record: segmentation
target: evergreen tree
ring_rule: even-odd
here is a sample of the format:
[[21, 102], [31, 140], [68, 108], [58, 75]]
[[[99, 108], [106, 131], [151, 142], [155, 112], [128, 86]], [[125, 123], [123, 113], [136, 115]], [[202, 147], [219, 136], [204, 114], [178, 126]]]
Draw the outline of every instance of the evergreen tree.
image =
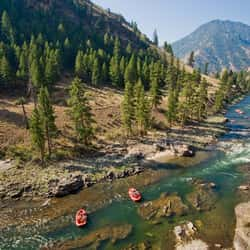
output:
[[173, 55], [173, 50], [171, 44], [169, 44], [166, 42], [164, 42], [164, 46], [163, 46], [165, 51], [171, 55]]
[[94, 85], [98, 85], [100, 84], [101, 74], [99, 62], [98, 58], [97, 57], [94, 61], [92, 73], [92, 84]]
[[190, 54], [188, 61], [188, 65], [192, 67], [194, 67], [195, 60], [194, 57], [194, 52], [193, 50]]
[[19, 60], [18, 70], [16, 74], [17, 76], [18, 77], [24, 80], [27, 80], [28, 78], [28, 65], [27, 58], [24, 52], [21, 52]]
[[110, 64], [110, 78], [113, 85], [114, 86], [120, 86], [121, 84], [121, 79], [119, 63], [119, 59], [113, 56], [111, 59]]
[[126, 67], [125, 57], [122, 57], [120, 63], [120, 70], [121, 80], [124, 84], [124, 80], [126, 80], [124, 78]]
[[101, 75], [101, 80], [104, 84], [108, 82], [108, 71], [107, 64], [105, 62], [102, 64]]
[[10, 64], [7, 58], [4, 56], [5, 57], [1, 58], [0, 65], [0, 73], [1, 79], [2, 79], [4, 83], [8, 83], [11, 79], [11, 74], [12, 70], [11, 69]]
[[110, 65], [110, 77], [113, 85], [115, 86], [119, 86], [123, 85], [121, 83], [120, 63], [120, 42], [118, 38], [119, 37], [116, 37], [113, 52], [113, 57], [111, 58]]
[[133, 88], [131, 83], [127, 82], [125, 85], [124, 97], [123, 100], [121, 108], [122, 118], [123, 129], [125, 130], [127, 136], [129, 136], [132, 134], [132, 130], [134, 117], [134, 105], [133, 100], [134, 102], [133, 93]]
[[40, 157], [42, 164], [43, 165], [44, 165], [45, 151], [45, 137], [44, 132], [42, 127], [42, 123], [40, 115], [37, 109], [35, 108], [33, 111], [32, 115], [29, 122], [30, 131], [32, 142], [33, 147], [40, 153]]
[[204, 69], [204, 74], [207, 75], [208, 75], [208, 71], [209, 63], [206, 63]]
[[207, 89], [208, 85], [206, 79], [204, 79], [206, 78], [202, 79], [200, 86], [199, 84], [198, 93], [198, 99], [196, 104], [197, 106], [197, 120], [199, 121], [203, 120], [201, 119], [206, 116], [207, 112], [207, 101], [208, 99], [207, 94], [208, 96]]
[[5, 11], [3, 11], [1, 19], [1, 27], [2, 35], [4, 39], [4, 40], [10, 42], [12, 44], [14, 44], [15, 41], [14, 36], [14, 31], [12, 26], [11, 21], [9, 17], [7, 12]]
[[125, 73], [125, 77], [124, 75], [125, 82], [128, 82], [132, 84], [136, 83], [137, 79], [137, 68], [135, 55], [133, 54], [131, 57], [129, 62], [126, 68]]
[[159, 45], [159, 41], [157, 31], [155, 28], [153, 35], [153, 42], [157, 47]]
[[215, 98], [214, 107], [214, 111], [217, 112], [221, 110], [223, 108], [224, 104], [224, 95], [222, 90], [220, 87], [220, 89], [216, 91]]
[[42, 73], [41, 66], [39, 60], [33, 60], [32, 65], [31, 63], [30, 73], [31, 81], [34, 87], [37, 89], [42, 85]]
[[77, 138], [78, 141], [83, 143], [86, 146], [90, 144], [92, 139], [93, 139], [94, 134], [92, 125], [94, 121], [92, 117], [91, 110], [91, 109], [88, 102], [83, 84], [79, 78], [75, 78], [72, 82], [70, 89], [70, 97], [68, 101], [68, 103], [70, 107], [70, 116], [73, 122], [74, 126], [74, 128]]
[[55, 116], [52, 104], [51, 103], [48, 91], [46, 87], [41, 87], [40, 90], [38, 97], [38, 112], [40, 116], [41, 126], [47, 142], [49, 157], [51, 156], [52, 148], [52, 139], [56, 137], [57, 133], [57, 129], [55, 123]]
[[135, 119], [138, 133], [142, 136], [145, 134], [146, 134], [148, 127], [149, 129], [150, 121], [150, 112], [148, 100], [146, 99], [145, 94], [144, 88], [140, 79], [137, 84], [135, 86], [135, 91], [134, 89], [135, 95], [134, 93], [135, 103]]
[[126, 48], [126, 52], [130, 57], [132, 53], [132, 47], [130, 42], [129, 42]]
[[176, 123], [177, 117], [177, 111], [178, 103], [178, 99], [176, 91], [172, 86], [169, 90], [168, 97], [168, 106], [166, 115], [170, 128], [175, 121]]
[[84, 68], [84, 55], [82, 51], [78, 51], [75, 62], [75, 74], [80, 78], [84, 78], [86, 76]]
[[157, 108], [157, 107], [161, 102], [162, 98], [162, 94], [160, 88], [160, 71], [159, 64], [157, 63], [153, 63], [151, 64], [150, 75], [150, 90], [151, 104], [153, 108]]

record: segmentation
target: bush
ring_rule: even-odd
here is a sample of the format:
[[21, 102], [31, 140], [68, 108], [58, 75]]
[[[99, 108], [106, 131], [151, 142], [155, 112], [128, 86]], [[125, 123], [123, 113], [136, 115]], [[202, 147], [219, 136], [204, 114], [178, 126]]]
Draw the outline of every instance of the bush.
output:
[[13, 145], [15, 146], [11, 146], [7, 149], [5, 157], [8, 158], [20, 161], [25, 162], [31, 161], [33, 157], [33, 151], [29, 148], [27, 146], [19, 145]]

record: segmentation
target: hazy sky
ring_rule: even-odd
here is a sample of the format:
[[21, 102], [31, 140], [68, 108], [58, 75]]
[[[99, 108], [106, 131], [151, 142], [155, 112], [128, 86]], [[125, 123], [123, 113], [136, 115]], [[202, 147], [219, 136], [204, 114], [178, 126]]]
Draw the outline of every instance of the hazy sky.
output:
[[192, 32], [199, 26], [202, 24], [215, 19], [219, 19], [236, 21], [240, 21], [250, 25], [250, 0], [92, 0], [97, 4], [105, 8], [109, 8], [114, 12], [121, 13], [128, 21], [135, 20], [142, 32], [146, 34], [151, 38], [154, 30], [156, 28], [161, 42], [165, 41], [172, 42], [177, 40]]

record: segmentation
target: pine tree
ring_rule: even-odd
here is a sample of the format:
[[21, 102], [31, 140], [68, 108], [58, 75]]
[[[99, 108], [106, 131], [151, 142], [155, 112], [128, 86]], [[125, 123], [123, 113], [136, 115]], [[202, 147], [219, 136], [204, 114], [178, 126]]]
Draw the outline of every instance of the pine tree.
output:
[[186, 81], [180, 93], [180, 101], [178, 102], [177, 113], [178, 119], [180, 122], [183, 127], [192, 114], [193, 110], [193, 98], [194, 90], [192, 84], [189, 83], [191, 82]]
[[94, 61], [92, 73], [92, 84], [94, 85], [98, 85], [100, 84], [101, 74], [99, 62], [98, 58], [97, 57]]
[[78, 77], [83, 79], [84, 77], [85, 79], [86, 74], [85, 76], [84, 61], [84, 53], [82, 51], [78, 51], [75, 62], [75, 73], [77, 77], [78, 75]]
[[102, 64], [101, 75], [101, 80], [105, 85], [108, 81], [108, 71], [107, 64], [105, 62]]
[[36, 60], [33, 60], [31, 65], [30, 72], [31, 81], [34, 87], [37, 89], [42, 85], [42, 72], [39, 60], [35, 59]]
[[40, 153], [40, 157], [42, 164], [43, 165], [44, 165], [45, 151], [45, 137], [44, 132], [42, 126], [42, 122], [38, 110], [35, 108], [32, 113], [32, 115], [29, 122], [30, 131], [32, 142], [33, 147]]
[[129, 136], [132, 134], [132, 130], [134, 117], [134, 105], [133, 100], [134, 102], [133, 95], [133, 88], [131, 83], [127, 82], [125, 85], [124, 97], [123, 100], [121, 108], [122, 118], [123, 129], [125, 130], [127, 136]]
[[38, 97], [38, 111], [42, 125], [43, 132], [47, 141], [49, 157], [51, 156], [52, 148], [52, 139], [56, 137], [57, 133], [57, 129], [55, 123], [55, 116], [52, 104], [51, 103], [48, 91], [49, 90], [45, 87], [41, 87], [40, 90]]
[[207, 90], [208, 85], [206, 79], [204, 79], [206, 78], [202, 79], [200, 86], [199, 84], [198, 93], [198, 99], [196, 104], [197, 106], [197, 120], [199, 121], [203, 120], [201, 119], [206, 116], [207, 112], [207, 101], [208, 97], [206, 96], [208, 95]]
[[206, 63], [204, 69], [204, 74], [207, 75], [208, 75], [208, 71], [209, 63]]
[[110, 44], [110, 40], [108, 32], [107, 34], [106, 32], [103, 39], [105, 47], [109, 46]]
[[129, 42], [126, 48], [126, 52], [130, 57], [132, 53], [132, 47], [130, 42]]
[[12, 26], [11, 21], [9, 17], [7, 12], [5, 11], [4, 10], [1, 18], [1, 27], [2, 35], [4, 39], [7, 42], [11, 42], [9, 43], [14, 44], [15, 40], [14, 35], [14, 31]]
[[10, 64], [8, 60], [4, 55], [1, 59], [0, 68], [0, 75], [4, 83], [8, 83], [11, 79], [11, 68]]
[[162, 99], [162, 95], [159, 84], [157, 78], [153, 78], [151, 83], [150, 86], [150, 92], [151, 104], [152, 108], [157, 108], [159, 104], [160, 104]]
[[24, 80], [27, 80], [28, 78], [28, 65], [27, 58], [25, 54], [25, 52], [21, 52], [19, 60], [18, 70], [16, 74], [17, 76], [18, 77]]
[[112, 57], [110, 63], [110, 71], [109, 69], [110, 74], [110, 78], [113, 86], [120, 86], [121, 84], [121, 79], [119, 63], [119, 59], [115, 58], [117, 57]]
[[192, 67], [194, 67], [195, 60], [194, 57], [194, 52], [193, 50], [190, 54], [188, 61], [188, 65]]
[[111, 58], [110, 65], [110, 78], [114, 86], [120, 86], [122, 85], [121, 82], [120, 63], [120, 42], [118, 38], [119, 37], [116, 37], [113, 52], [113, 57]]
[[153, 42], [157, 47], [159, 45], [159, 41], [157, 31], [155, 28], [153, 35]]
[[178, 99], [176, 91], [172, 86], [169, 90], [168, 97], [168, 104], [166, 116], [170, 127], [171, 127], [174, 122], [176, 122], [177, 118], [177, 111], [178, 103]]
[[72, 120], [74, 125], [74, 129], [77, 137], [77, 140], [82, 143], [86, 146], [90, 144], [90, 143], [93, 138], [94, 134], [92, 125], [94, 121], [92, 117], [91, 110], [85, 92], [85, 88], [84, 90], [83, 84], [79, 78], [75, 78], [72, 82], [70, 89], [70, 97], [68, 101], [68, 105], [70, 106], [70, 116]]
[[140, 79], [137, 84], [136, 83], [134, 93], [135, 103], [135, 119], [138, 133], [142, 136], [147, 133], [147, 129], [149, 128], [150, 122], [150, 112], [148, 100], [146, 99], [145, 94], [144, 88]]
[[124, 77], [126, 68], [126, 64], [125, 59], [126, 58], [122, 57], [120, 63], [120, 68], [121, 80], [124, 84]]
[[173, 50], [171, 44], [169, 44], [166, 42], [164, 42], [164, 50], [171, 55], [173, 55]]
[[133, 54], [131, 57], [129, 62], [126, 68], [124, 78], [126, 83], [127, 82], [128, 82], [132, 84], [136, 83], [137, 79], [137, 68], [135, 55]]
[[224, 104], [224, 94], [221, 88], [218, 90], [217, 90], [215, 95], [214, 110], [216, 112], [218, 112], [223, 108]]

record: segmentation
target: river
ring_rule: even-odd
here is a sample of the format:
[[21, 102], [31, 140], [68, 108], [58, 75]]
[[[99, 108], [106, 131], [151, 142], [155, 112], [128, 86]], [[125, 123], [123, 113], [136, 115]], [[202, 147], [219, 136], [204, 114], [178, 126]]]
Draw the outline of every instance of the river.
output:
[[[91, 249], [95, 247], [99, 249], [122, 249], [145, 241], [156, 249], [174, 249], [173, 227], [186, 220], [202, 225], [199, 229], [198, 237], [211, 245], [218, 243], [226, 247], [232, 247], [235, 225], [234, 206], [242, 200], [237, 191], [237, 187], [244, 181], [244, 175], [237, 167], [250, 162], [250, 118], [250, 97], [247, 97], [239, 103], [230, 107], [226, 115], [232, 121], [226, 125], [232, 130], [219, 139], [218, 145], [205, 152], [206, 156], [200, 163], [184, 168], [174, 163], [157, 166], [145, 174], [138, 176], [116, 181], [112, 183], [99, 184], [78, 194], [67, 197], [60, 200], [52, 201], [48, 209], [42, 209], [31, 203], [15, 205], [6, 209], [7, 213], [0, 220], [9, 220], [10, 214], [16, 216], [17, 223], [2, 227], [0, 235], [0, 249], [55, 249]], [[216, 193], [218, 198], [214, 208], [205, 212], [192, 212], [185, 216], [165, 218], [158, 224], [153, 225], [139, 216], [137, 211], [140, 204], [132, 203], [127, 196], [128, 187], [132, 185], [140, 189], [143, 195], [144, 202], [158, 198], [162, 192], [176, 193], [184, 199], [191, 190], [190, 180], [198, 178], [204, 181], [214, 182], [217, 186]], [[120, 225], [132, 224], [132, 232], [124, 239], [113, 241], [105, 240], [100, 244], [93, 244], [91, 248], [81, 247], [81, 239], [85, 239], [89, 235], [99, 229], [108, 231]], [[79, 229], [74, 226], [74, 215], [77, 209], [83, 206], [89, 213], [89, 222], [86, 228]], [[238, 108], [246, 113], [240, 116], [234, 111]], [[189, 164], [187, 158], [182, 164]]]

